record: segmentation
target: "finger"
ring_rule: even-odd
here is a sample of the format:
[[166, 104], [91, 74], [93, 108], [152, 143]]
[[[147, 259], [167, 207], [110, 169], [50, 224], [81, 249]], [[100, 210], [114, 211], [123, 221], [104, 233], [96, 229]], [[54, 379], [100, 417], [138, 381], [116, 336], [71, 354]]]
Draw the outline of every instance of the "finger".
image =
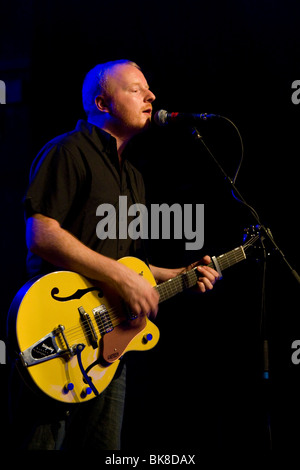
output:
[[199, 281], [197, 282], [198, 288], [199, 289], [201, 293], [205, 293], [206, 291], [205, 284], [201, 281]]
[[147, 314], [148, 317], [154, 319], [156, 318], [158, 311], [158, 303], [155, 302], [148, 311]]
[[202, 259], [201, 262], [202, 262], [207, 265], [211, 263], [211, 259], [209, 255], [205, 255]]
[[158, 314], [159, 298], [159, 294], [156, 290], [152, 288], [152, 299], [151, 308], [151, 312], [156, 318], [157, 312]]
[[147, 297], [145, 297], [140, 300], [139, 309], [139, 315], [142, 316], [146, 316], [155, 318], [158, 312], [158, 305], [159, 297], [158, 293], [151, 291], [150, 295]]
[[211, 268], [203, 266], [199, 267], [198, 266], [198, 270], [203, 276], [203, 278], [206, 278], [210, 280], [213, 284], [219, 279], [219, 275], [216, 271]]
[[212, 290], [213, 289], [213, 285], [214, 285], [210, 280], [206, 278], [202, 278], [200, 282], [204, 287], [204, 291], [208, 290]]

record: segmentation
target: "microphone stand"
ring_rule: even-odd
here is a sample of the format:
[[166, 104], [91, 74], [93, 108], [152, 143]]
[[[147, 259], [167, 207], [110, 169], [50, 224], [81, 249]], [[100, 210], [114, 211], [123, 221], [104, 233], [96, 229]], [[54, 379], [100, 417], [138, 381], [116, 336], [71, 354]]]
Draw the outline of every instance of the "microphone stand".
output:
[[300, 277], [296, 270], [293, 268], [287, 260], [284, 254], [275, 241], [271, 233], [270, 229], [265, 227], [262, 223], [258, 214], [255, 209], [248, 204], [235, 185], [234, 181], [227, 175], [222, 166], [221, 166], [205, 143], [203, 139], [198, 130], [194, 127], [192, 130], [192, 134], [196, 141], [201, 141], [207, 151], [212, 158], [215, 163], [224, 176], [226, 181], [230, 184], [233, 193], [234, 193], [238, 196], [237, 199], [244, 205], [249, 208], [250, 212], [269, 240], [275, 249], [281, 256], [286, 265], [287, 266], [300, 286]]
[[[207, 146], [197, 128], [193, 126], [192, 130], [192, 134], [196, 141], [201, 142], [210, 156], [225, 178], [225, 179], [230, 185], [234, 198], [247, 207], [261, 229], [274, 248], [280, 255], [282, 259], [299, 285], [300, 287], [300, 277], [296, 270], [293, 268], [287, 260], [284, 254], [275, 241], [269, 228], [268, 228], [263, 225], [257, 212], [252, 206], [248, 204], [236, 186], [235, 181], [231, 179], [217, 160], [211, 151]], [[265, 388], [267, 388], [269, 380], [269, 350], [267, 330], [267, 318], [265, 300], [266, 268], [267, 254], [263, 239], [261, 238], [263, 253], [263, 263], [262, 286], [261, 313], [261, 330], [263, 338], [263, 376]], [[272, 450], [272, 442], [271, 431], [270, 414], [267, 409], [267, 423], [269, 442], [269, 450]]]

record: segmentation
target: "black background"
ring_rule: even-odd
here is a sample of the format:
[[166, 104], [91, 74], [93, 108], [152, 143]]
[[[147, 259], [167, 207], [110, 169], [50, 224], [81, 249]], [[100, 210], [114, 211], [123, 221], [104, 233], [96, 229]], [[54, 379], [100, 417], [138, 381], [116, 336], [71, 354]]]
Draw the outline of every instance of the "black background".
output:
[[[1, 255], [2, 262], [1, 301], [1, 339], [5, 339], [5, 316], [13, 297], [24, 281], [25, 246], [22, 200], [32, 159], [48, 140], [75, 127], [78, 118], [84, 118], [81, 102], [81, 85], [86, 72], [98, 63], [123, 58], [133, 60], [141, 66], [155, 95], [154, 110], [217, 113], [233, 121], [243, 137], [245, 155], [236, 184], [247, 201], [257, 210], [263, 223], [270, 228], [277, 243], [295, 269], [300, 270], [298, 239], [298, 205], [299, 107], [292, 102], [292, 83], [298, 78], [300, 39], [298, 26], [300, 7], [297, 1], [179, 1], [149, 2], [131, 1], [69, 1], [46, 0], [39, 2], [18, 0], [2, 5], [0, 75], [7, 85], [7, 103], [0, 108], [1, 190]], [[270, 448], [268, 422], [271, 426], [273, 449], [294, 449], [299, 439], [298, 395], [300, 367], [291, 362], [291, 343], [300, 337], [299, 312], [299, 286], [278, 254], [271, 250], [267, 265], [266, 300], [266, 317], [261, 317], [261, 291], [262, 263], [250, 259], [226, 272], [223, 279], [212, 292], [198, 298], [183, 296], [162, 305], [157, 322], [161, 332], [160, 342], [154, 350], [143, 355], [129, 353], [130, 370], [123, 442], [124, 451], [224, 449], [233, 452], [238, 449], [262, 452]], [[154, 265], [179, 266], [199, 258], [201, 254], [219, 255], [241, 244], [244, 228], [256, 223], [249, 211], [234, 200], [223, 176], [201, 144], [195, 141], [184, 127], [159, 128], [153, 125], [150, 131], [132, 142], [132, 158], [145, 176], [149, 202], [203, 203], [205, 207], [205, 243], [201, 253], [185, 252], [184, 241], [161, 240], [152, 243]], [[228, 174], [232, 178], [242, 155], [237, 132], [228, 121], [222, 119], [198, 124], [205, 142]], [[270, 381], [264, 382], [262, 378], [263, 338], [262, 325], [267, 332], [270, 354]], [[9, 367], [0, 364], [4, 396]], [[5, 430], [6, 406], [4, 398], [1, 410]]]

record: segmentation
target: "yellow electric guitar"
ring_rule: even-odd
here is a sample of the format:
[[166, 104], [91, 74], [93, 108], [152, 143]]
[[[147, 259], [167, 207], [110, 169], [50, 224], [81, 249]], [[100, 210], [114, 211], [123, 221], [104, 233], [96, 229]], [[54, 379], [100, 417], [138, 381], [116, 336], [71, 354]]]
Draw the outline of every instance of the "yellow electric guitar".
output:
[[[57, 271], [32, 280], [25, 284], [13, 300], [8, 317], [8, 333], [17, 354], [17, 360], [19, 367], [37, 388], [58, 401], [69, 403], [80, 403], [91, 399], [100, 394], [112, 380], [122, 357], [129, 350], [145, 351], [153, 348], [159, 340], [159, 331], [155, 324], [146, 317], [134, 317], [127, 310], [120, 299], [112, 295], [108, 288], [96, 285], [78, 274], [66, 271]], [[147, 265], [137, 258], [127, 257], [118, 260], [147, 279], [159, 293], [162, 302], [195, 285], [199, 274], [196, 268], [161, 284], [157, 285], [153, 276]], [[251, 236], [244, 245], [218, 257], [212, 257], [212, 262], [210, 266], [221, 272], [225, 269], [245, 259], [247, 249], [259, 239], [259, 234]]]

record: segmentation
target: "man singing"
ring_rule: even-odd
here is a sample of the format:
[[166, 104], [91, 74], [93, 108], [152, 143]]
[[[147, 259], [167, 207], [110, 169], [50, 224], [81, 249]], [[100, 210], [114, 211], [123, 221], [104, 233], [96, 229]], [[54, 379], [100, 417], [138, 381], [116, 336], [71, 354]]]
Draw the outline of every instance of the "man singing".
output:
[[[26, 235], [28, 250], [27, 266], [30, 277], [59, 269], [74, 271], [88, 278], [108, 285], [117, 295], [121, 297], [135, 315], [155, 318], [158, 310], [159, 294], [145, 279], [129, 268], [117, 262], [119, 258], [129, 255], [146, 259], [146, 254], [136, 240], [126, 239], [97, 238], [96, 227], [99, 220], [96, 215], [96, 208], [103, 203], [110, 203], [118, 210], [119, 195], [127, 196], [129, 206], [135, 203], [145, 203], [145, 194], [142, 176], [125, 157], [127, 144], [136, 135], [147, 129], [151, 121], [152, 104], [155, 99], [141, 70], [135, 63], [125, 60], [121, 60], [98, 65], [88, 72], [83, 85], [83, 104], [88, 121], [79, 121], [75, 130], [54, 139], [43, 148], [32, 165], [29, 186], [25, 197]], [[120, 438], [124, 405], [126, 368], [123, 360], [116, 376], [103, 393], [86, 403], [72, 406], [67, 410], [61, 410], [55, 402], [48, 405], [42, 400], [33, 406], [26, 421], [28, 432], [24, 433], [28, 439], [22, 445], [29, 449], [84, 449], [115, 450], [120, 449]], [[202, 293], [212, 289], [218, 277], [218, 273], [206, 265], [211, 261], [207, 255], [200, 263], [197, 289]], [[174, 277], [187, 268], [167, 269], [149, 265], [158, 284]], [[31, 424], [28, 429], [28, 418]]]

